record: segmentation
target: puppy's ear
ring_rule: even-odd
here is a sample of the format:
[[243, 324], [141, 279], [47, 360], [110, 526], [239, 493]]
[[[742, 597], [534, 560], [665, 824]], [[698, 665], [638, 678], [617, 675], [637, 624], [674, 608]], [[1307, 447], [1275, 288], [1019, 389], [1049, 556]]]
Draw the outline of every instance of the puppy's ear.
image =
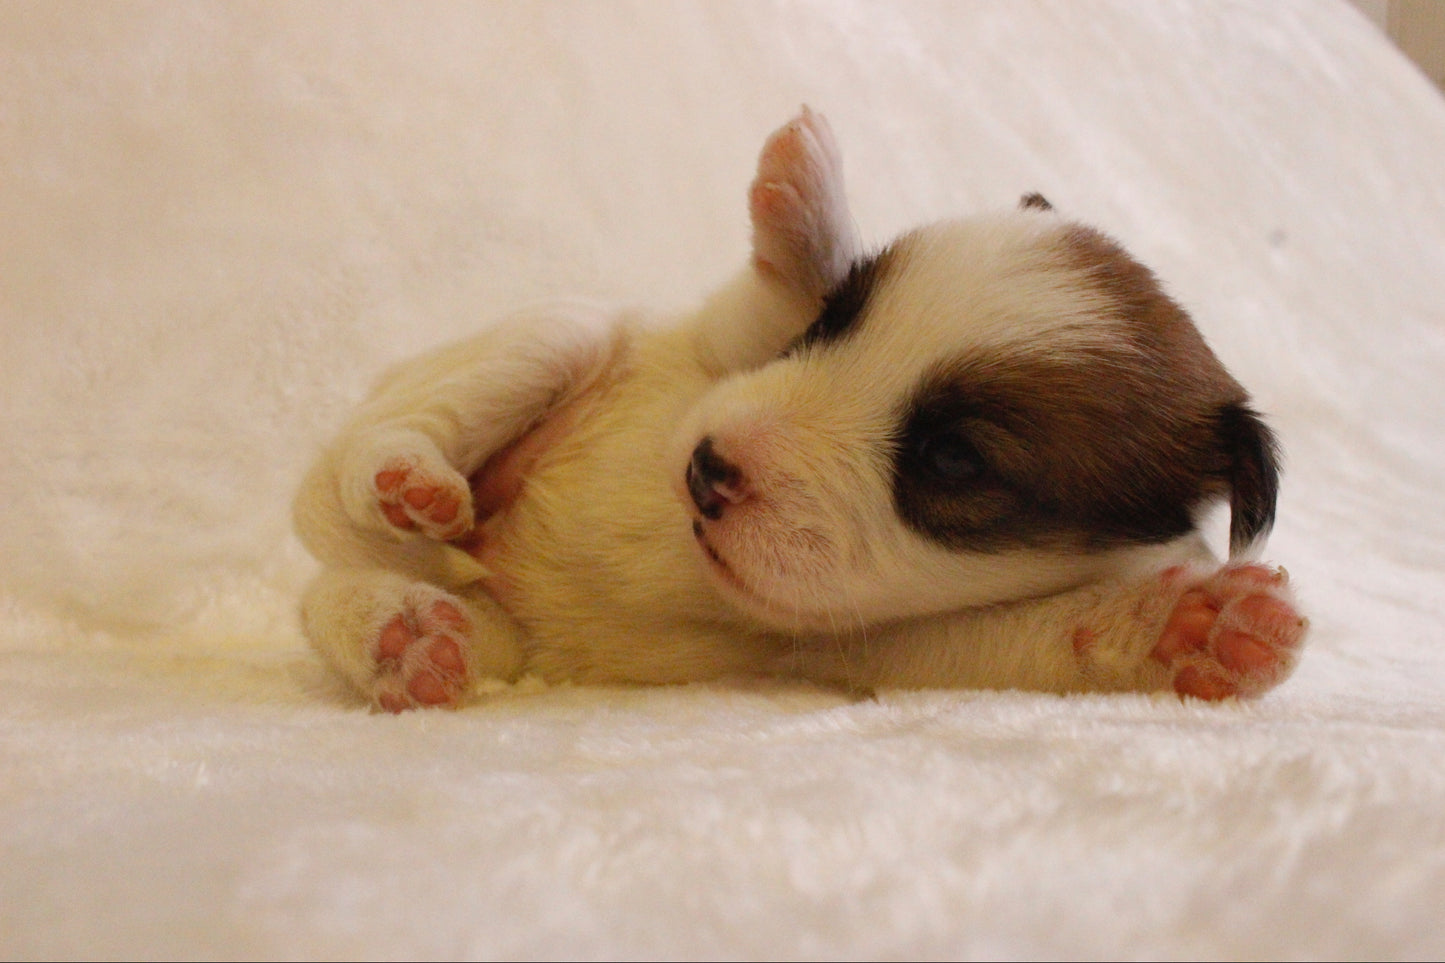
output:
[[1267, 536], [1274, 524], [1279, 483], [1279, 449], [1274, 435], [1257, 413], [1241, 402], [1225, 405], [1219, 412], [1219, 435], [1222, 449], [1228, 460], [1228, 478], [1231, 490], [1230, 556], [1239, 556], [1257, 541]]

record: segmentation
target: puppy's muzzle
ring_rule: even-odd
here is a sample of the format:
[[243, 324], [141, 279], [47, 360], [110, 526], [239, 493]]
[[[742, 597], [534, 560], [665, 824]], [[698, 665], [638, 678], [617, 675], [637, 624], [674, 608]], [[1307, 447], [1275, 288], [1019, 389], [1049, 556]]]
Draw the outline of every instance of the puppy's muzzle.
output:
[[738, 504], [747, 497], [746, 479], [742, 470], [718, 453], [713, 437], [707, 436], [700, 441], [694, 450], [686, 470], [686, 480], [689, 493], [699, 512], [707, 519], [718, 520], [728, 505]]

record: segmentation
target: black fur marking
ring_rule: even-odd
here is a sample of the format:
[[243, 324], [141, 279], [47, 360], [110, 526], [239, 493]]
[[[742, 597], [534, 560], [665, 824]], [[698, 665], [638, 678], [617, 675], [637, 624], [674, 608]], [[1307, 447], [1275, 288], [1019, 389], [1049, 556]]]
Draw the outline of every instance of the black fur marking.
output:
[[887, 267], [891, 251], [885, 250], [879, 254], [854, 262], [845, 278], [826, 295], [821, 312], [804, 333], [786, 348], [785, 354], [792, 354], [803, 349], [831, 344], [847, 336], [860, 322], [867, 308], [869, 300]]
[[1019, 203], [1020, 209], [1035, 209], [1047, 211], [1053, 211], [1053, 205], [1041, 194], [1036, 192], [1032, 192], [1022, 196]]
[[1279, 486], [1279, 448], [1274, 436], [1256, 412], [1242, 404], [1230, 404], [1220, 410], [1218, 423], [1221, 446], [1229, 456], [1230, 505], [1231, 509], [1230, 555], [1238, 555], [1252, 543], [1268, 534], [1274, 524]]

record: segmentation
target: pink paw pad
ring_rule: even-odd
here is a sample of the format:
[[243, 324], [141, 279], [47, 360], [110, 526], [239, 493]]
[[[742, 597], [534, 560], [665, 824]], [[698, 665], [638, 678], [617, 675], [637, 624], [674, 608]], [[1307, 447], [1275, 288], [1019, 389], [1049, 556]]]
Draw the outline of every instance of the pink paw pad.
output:
[[469, 489], [464, 479], [454, 473], [454, 477], [440, 477], [408, 461], [397, 459], [388, 462], [373, 478], [380, 510], [390, 524], [404, 531], [420, 531], [432, 538], [447, 541], [463, 536], [472, 526]]
[[757, 174], [749, 193], [750, 213], [754, 228], [754, 255], [758, 268], [796, 283], [821, 284], [833, 280], [825, 275], [833, 266], [827, 263], [838, 226], [833, 222], [845, 212], [841, 194], [841, 163], [835, 141], [824, 117], [804, 108], [798, 117], [774, 133], [766, 143], [759, 158]]
[[[1259, 695], [1283, 681], [1293, 668], [1307, 625], [1291, 601], [1285, 572], [1258, 565], [1240, 565], [1225, 567], [1185, 591], [1176, 604], [1150, 656], [1173, 669], [1173, 688], [1180, 694], [1208, 700]], [[1179, 578], [1179, 573], [1172, 570], [1163, 576], [1166, 584]]]
[[394, 714], [417, 707], [455, 706], [466, 692], [470, 681], [465, 655], [466, 637], [471, 628], [469, 620], [457, 605], [445, 600], [436, 600], [420, 606], [410, 606], [384, 624], [378, 636], [375, 649], [377, 670], [374, 692], [376, 704]]

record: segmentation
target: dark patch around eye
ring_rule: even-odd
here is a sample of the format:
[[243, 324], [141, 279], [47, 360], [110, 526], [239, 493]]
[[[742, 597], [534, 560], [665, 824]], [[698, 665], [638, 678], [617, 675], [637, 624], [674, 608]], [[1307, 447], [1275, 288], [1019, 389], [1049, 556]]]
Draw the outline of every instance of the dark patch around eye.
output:
[[1020, 493], [1001, 474], [990, 458], [1006, 444], [1005, 433], [989, 417], [989, 402], [979, 394], [940, 385], [924, 389], [915, 400], [896, 445], [894, 491], [895, 503], [904, 522], [921, 534], [955, 549], [990, 547], [1000, 542], [1001, 524], [1021, 513]]
[[944, 483], [959, 485], [974, 481], [983, 473], [985, 466], [981, 453], [970, 439], [959, 431], [946, 429], [919, 437], [916, 442], [916, 455], [922, 467]]
[[870, 299], [886, 270], [891, 256], [891, 248], [880, 253], [852, 264], [846, 277], [825, 296], [822, 310], [805, 332], [786, 349], [785, 354], [792, 354], [804, 348], [828, 345], [840, 340], [857, 327], [865, 312]]
[[905, 414], [895, 448], [894, 501], [903, 523], [925, 537], [955, 550], [992, 550], [1004, 546], [1063, 546], [1085, 550], [1121, 544], [1166, 541], [1192, 530], [1198, 505], [1228, 490], [1229, 460], [1220, 443], [1217, 409], [1177, 404], [1171, 383], [1086, 354], [1067, 362], [1015, 358], [949, 364], [923, 385]]
[[1019, 203], [1020, 209], [1035, 209], [1047, 211], [1053, 211], [1053, 205], [1041, 194], [1036, 192], [1032, 192], [1022, 196]]

